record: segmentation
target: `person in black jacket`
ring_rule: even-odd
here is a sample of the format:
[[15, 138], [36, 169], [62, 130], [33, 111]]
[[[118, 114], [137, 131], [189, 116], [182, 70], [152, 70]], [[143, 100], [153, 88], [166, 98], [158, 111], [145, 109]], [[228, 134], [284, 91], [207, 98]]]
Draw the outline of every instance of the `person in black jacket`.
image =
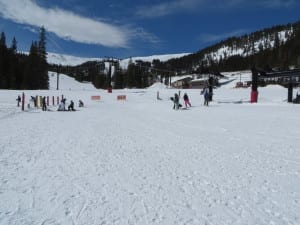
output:
[[43, 111], [47, 111], [46, 97], [44, 96], [42, 99], [42, 109]]
[[210, 96], [209, 89], [207, 86], [203, 91], [204, 101], [204, 105], [207, 106], [209, 105]]
[[20, 106], [21, 98], [19, 94], [16, 100], [17, 102], [17, 107], [19, 107]]
[[68, 111], [75, 111], [74, 107], [74, 103], [71, 99], [70, 105], [68, 107]]
[[174, 101], [173, 99], [174, 104], [173, 109], [178, 110], [179, 108], [179, 96], [176, 92], [174, 95]]
[[84, 104], [82, 100], [79, 100], [79, 107], [84, 107]]

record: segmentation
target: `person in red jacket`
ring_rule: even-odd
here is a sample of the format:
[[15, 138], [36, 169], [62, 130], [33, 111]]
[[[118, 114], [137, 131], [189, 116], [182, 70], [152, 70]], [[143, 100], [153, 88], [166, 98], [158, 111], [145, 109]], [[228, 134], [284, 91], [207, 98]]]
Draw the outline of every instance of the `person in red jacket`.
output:
[[186, 109], [188, 106], [191, 107], [191, 102], [190, 104], [189, 98], [187, 94], [186, 92], [183, 97]]

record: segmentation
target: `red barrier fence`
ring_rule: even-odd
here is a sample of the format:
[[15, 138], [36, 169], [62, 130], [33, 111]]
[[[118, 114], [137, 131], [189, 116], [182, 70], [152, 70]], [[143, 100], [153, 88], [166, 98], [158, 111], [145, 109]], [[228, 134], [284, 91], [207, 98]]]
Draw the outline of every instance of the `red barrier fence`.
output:
[[118, 95], [117, 98], [117, 100], [126, 100], [126, 95]]
[[91, 96], [91, 100], [99, 100], [97, 101], [101, 100], [101, 96]]

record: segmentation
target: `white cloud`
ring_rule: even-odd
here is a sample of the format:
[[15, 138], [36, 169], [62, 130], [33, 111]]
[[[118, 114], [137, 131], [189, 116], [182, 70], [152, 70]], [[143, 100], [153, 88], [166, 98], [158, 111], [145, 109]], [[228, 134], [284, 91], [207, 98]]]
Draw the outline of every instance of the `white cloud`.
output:
[[255, 8], [259, 7], [270, 8], [291, 7], [295, 4], [295, 0], [254, 0], [250, 1], [246, 0], [172, 0], [167, 2], [163, 2], [158, 4], [144, 6], [137, 9], [137, 15], [144, 18], [153, 18], [165, 16], [173, 14], [180, 12], [198, 12], [222, 10], [230, 10], [238, 8], [248, 8], [250, 7]]
[[179, 11], [186, 10], [190, 10], [194, 9], [194, 6], [199, 4], [199, 1], [202, 2], [207, 0], [178, 0], [174, 1], [164, 2], [156, 5], [150, 6], [140, 7], [137, 11], [137, 15], [141, 17], [150, 18], [159, 17], [175, 13]]
[[32, 0], [0, 0], [0, 13], [4, 18], [9, 19], [17, 23], [34, 26], [44, 26], [49, 31], [54, 33], [59, 37], [82, 43], [93, 44], [97, 44], [109, 47], [128, 47], [129, 40], [132, 35], [130, 30], [125, 28], [84, 17], [58, 8], [46, 9], [39, 6]]

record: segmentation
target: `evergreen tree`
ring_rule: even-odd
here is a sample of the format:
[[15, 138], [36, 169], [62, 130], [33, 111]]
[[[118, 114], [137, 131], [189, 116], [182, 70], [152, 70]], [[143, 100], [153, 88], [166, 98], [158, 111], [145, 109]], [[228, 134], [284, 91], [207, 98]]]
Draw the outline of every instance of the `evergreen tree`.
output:
[[97, 75], [94, 80], [93, 83], [96, 88], [100, 88], [104, 89], [106, 85], [107, 81], [106, 80], [106, 76], [103, 72], [99, 72], [101, 73]]
[[114, 88], [116, 89], [120, 89], [124, 88], [124, 74], [121, 69], [119, 69], [115, 71], [114, 80]]
[[0, 88], [8, 88], [8, 80], [7, 69], [8, 71], [7, 65], [7, 61], [8, 55], [6, 43], [6, 37], [4, 32], [1, 33], [0, 42]]
[[41, 27], [40, 30], [38, 46], [38, 50], [39, 60], [38, 66], [40, 74], [38, 79], [39, 83], [39, 88], [44, 89], [48, 89], [49, 87], [48, 68], [47, 60], [46, 43], [46, 32], [44, 27]]
[[3, 46], [7, 47], [6, 46], [6, 36], [4, 32], [1, 32], [0, 43], [1, 48]]
[[12, 43], [10, 48], [13, 53], [13, 54], [17, 54], [17, 42], [14, 36], [12, 42]]
[[133, 63], [129, 64], [129, 65], [127, 69], [127, 73], [126, 78], [127, 78], [125, 83], [126, 85], [126, 87], [131, 88], [136, 86], [135, 78], [136, 74], [135, 67], [136, 67], [134, 63]]
[[28, 57], [27, 57], [25, 70], [22, 87], [24, 89], [34, 89], [32, 90], [38, 89], [40, 88], [39, 83], [39, 73], [40, 71], [38, 66], [40, 61], [38, 46], [36, 42], [33, 42], [30, 48], [30, 52]]
[[18, 67], [19, 67], [17, 57], [17, 42], [15, 38], [15, 36], [12, 41], [12, 43], [8, 53], [9, 60], [9, 64], [8, 77], [9, 77], [8, 82], [10, 90], [11, 89], [17, 89], [17, 85]]

